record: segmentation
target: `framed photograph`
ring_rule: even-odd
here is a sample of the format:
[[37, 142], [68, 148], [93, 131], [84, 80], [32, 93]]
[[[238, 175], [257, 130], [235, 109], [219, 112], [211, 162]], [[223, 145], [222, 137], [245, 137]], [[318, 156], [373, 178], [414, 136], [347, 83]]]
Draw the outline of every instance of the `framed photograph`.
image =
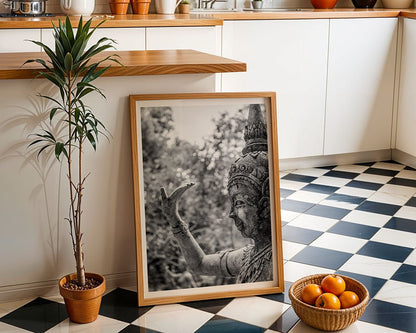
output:
[[278, 157], [276, 102], [275, 92], [254, 92], [250, 93], [208, 93], [145, 95], [130, 95], [130, 103], [137, 267], [138, 302], [140, 306], [284, 292]]

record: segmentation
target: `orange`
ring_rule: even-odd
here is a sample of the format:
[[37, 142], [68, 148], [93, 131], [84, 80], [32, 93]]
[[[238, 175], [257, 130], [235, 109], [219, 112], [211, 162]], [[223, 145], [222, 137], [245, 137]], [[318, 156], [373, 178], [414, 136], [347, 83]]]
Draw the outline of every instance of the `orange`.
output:
[[320, 286], [316, 284], [309, 284], [305, 286], [304, 286], [301, 292], [301, 297], [302, 301], [308, 304], [313, 305], [314, 305], [316, 300], [323, 292]]
[[331, 293], [323, 293], [323, 294], [319, 296], [316, 300], [315, 305], [317, 307], [328, 309], [340, 309], [341, 305], [340, 301], [337, 296]]
[[349, 291], [345, 291], [339, 296], [339, 300], [341, 304], [341, 308], [343, 308], [343, 309], [352, 307], [356, 305], [360, 302], [360, 300], [358, 296], [355, 292]]
[[327, 275], [321, 282], [321, 288], [322, 288], [324, 292], [331, 293], [337, 296], [344, 292], [346, 287], [345, 281], [344, 280], [341, 276], [335, 275]]

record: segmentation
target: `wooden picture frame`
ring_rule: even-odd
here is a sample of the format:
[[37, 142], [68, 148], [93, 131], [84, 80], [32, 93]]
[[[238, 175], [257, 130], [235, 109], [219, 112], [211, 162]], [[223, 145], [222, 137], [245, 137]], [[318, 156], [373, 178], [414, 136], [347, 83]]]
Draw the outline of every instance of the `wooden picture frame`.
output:
[[[221, 298], [277, 293], [283, 292], [284, 288], [277, 135], [276, 95], [272, 92], [250, 92], [246, 93], [199, 93], [144, 95], [130, 95], [130, 104], [137, 270], [138, 305], [142, 306]], [[181, 195], [171, 194], [182, 185]], [[177, 202], [179, 219], [175, 213], [175, 202]]]

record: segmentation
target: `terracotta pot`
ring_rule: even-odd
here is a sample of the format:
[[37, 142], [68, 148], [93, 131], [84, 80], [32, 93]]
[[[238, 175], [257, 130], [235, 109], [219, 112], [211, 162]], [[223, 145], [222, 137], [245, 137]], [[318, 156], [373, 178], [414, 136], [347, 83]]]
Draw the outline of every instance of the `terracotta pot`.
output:
[[337, 0], [311, 0], [311, 4], [312, 4], [314, 8], [319, 9], [333, 9], [337, 2]]
[[105, 279], [102, 275], [91, 273], [86, 273], [86, 277], [95, 279], [102, 282], [98, 287], [92, 289], [79, 291], [63, 288], [63, 285], [68, 281], [76, 279], [76, 273], [73, 273], [61, 278], [59, 282], [59, 286], [60, 294], [64, 299], [67, 311], [71, 321], [78, 323], [88, 323], [96, 320], [99, 312], [102, 296], [105, 291]]
[[190, 12], [190, 4], [180, 4], [179, 7], [179, 12], [182, 14], [189, 14]]
[[112, 14], [117, 15], [124, 15], [127, 13], [129, 2], [130, 4], [129, 0], [116, 0], [112, 1], [109, 1], [110, 9]]
[[133, 14], [146, 15], [148, 14], [151, 0], [131, 0], [131, 2]]

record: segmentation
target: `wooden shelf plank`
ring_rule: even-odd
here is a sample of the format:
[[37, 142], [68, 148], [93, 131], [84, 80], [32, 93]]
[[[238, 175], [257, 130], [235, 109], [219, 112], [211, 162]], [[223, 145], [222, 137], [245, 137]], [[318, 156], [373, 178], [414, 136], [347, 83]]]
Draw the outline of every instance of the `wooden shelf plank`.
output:
[[[111, 54], [118, 54], [124, 67], [114, 63], [104, 63], [102, 67], [111, 64], [111, 68], [105, 72], [103, 76], [126, 76], [149, 75], [182, 74], [211, 73], [238, 72], [246, 71], [246, 63], [192, 50], [150, 50], [148, 51], [124, 51], [104, 52], [97, 60]], [[29, 59], [41, 58], [46, 59], [46, 54], [39, 52], [23, 52], [21, 53], [0, 53], [0, 79], [27, 79], [36, 77], [36, 71], [43, 69], [38, 63], [32, 63], [22, 66], [25, 61]]]

